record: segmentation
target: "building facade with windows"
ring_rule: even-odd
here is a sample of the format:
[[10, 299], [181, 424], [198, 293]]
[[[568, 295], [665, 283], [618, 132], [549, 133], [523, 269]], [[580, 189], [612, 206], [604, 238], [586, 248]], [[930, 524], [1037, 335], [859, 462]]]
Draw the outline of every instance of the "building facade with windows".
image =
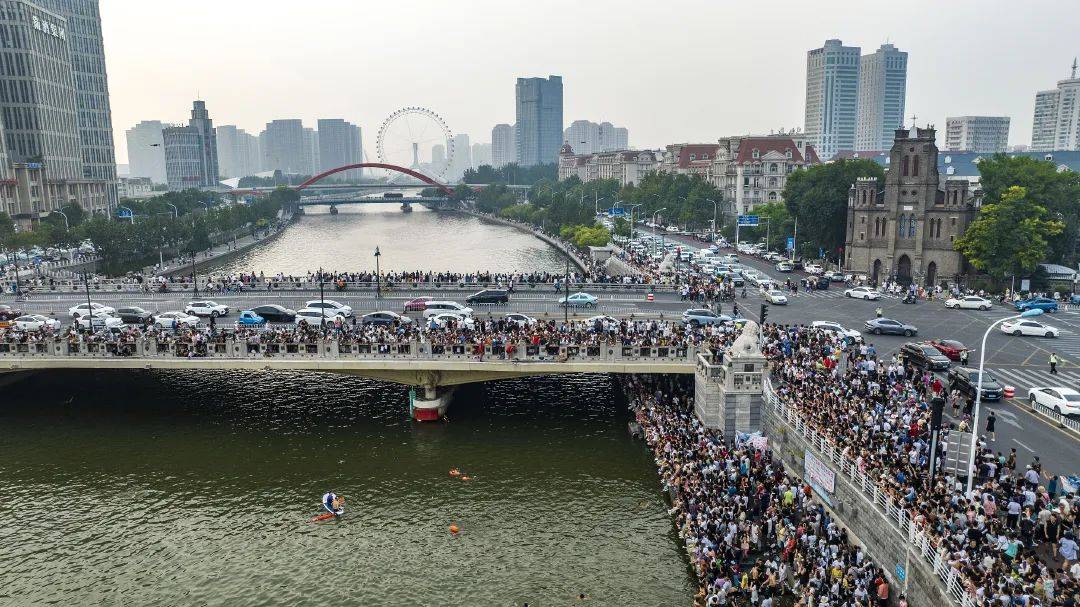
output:
[[855, 142], [860, 80], [860, 47], [846, 47], [839, 39], [829, 39], [821, 48], [810, 50], [807, 54], [807, 67], [805, 105], [805, 132], [813, 146], [823, 159], [831, 159], [838, 151], [855, 149]]
[[733, 213], [737, 215], [748, 214], [757, 206], [766, 203], [783, 201], [782, 195], [788, 177], [795, 171], [821, 163], [813, 147], [809, 145], [801, 145], [790, 137], [771, 137], [747, 137], [739, 139], [733, 151], [729, 148], [720, 154], [719, 158], [733, 158], [724, 169], [725, 179], [721, 180]]
[[932, 286], [948, 282], [967, 272], [966, 262], [954, 248], [954, 241], [962, 236], [977, 212], [978, 196], [967, 178], [945, 179], [940, 175], [936, 133], [933, 128], [902, 128], [895, 131], [894, 142], [889, 152], [883, 190], [874, 178], [861, 178], [849, 191], [846, 232], [845, 267], [854, 272], [864, 274], [877, 284], [889, 280]]
[[[0, 173], [0, 205], [23, 227], [29, 227], [63, 205], [75, 202], [88, 212], [108, 214], [116, 201], [115, 160], [112, 156], [111, 124], [107, 124], [108, 143], [97, 146], [94, 127], [102, 115], [108, 118], [107, 87], [104, 88], [105, 112], [91, 111], [80, 105], [86, 98], [101, 101], [97, 96], [81, 94], [84, 84], [92, 94], [104, 80], [103, 64], [99, 78], [87, 84], [82, 77], [92, 67], [85, 63], [87, 54], [93, 51], [86, 37], [92, 35], [92, 24], [70, 11], [97, 15], [97, 2], [90, 0], [79, 3], [0, 0], [0, 48], [3, 54], [0, 63], [0, 136], [4, 140]], [[90, 28], [78, 34], [78, 28]]]
[[887, 149], [892, 144], [893, 131], [904, 123], [908, 55], [891, 44], [883, 44], [875, 53], [866, 55], [860, 58], [855, 150], [860, 151]]
[[215, 127], [217, 145], [219, 169], [219, 175], [221, 179], [242, 177], [254, 175], [260, 171], [261, 156], [257, 137], [233, 125], [222, 125]]
[[946, 118], [945, 151], [954, 152], [967, 151], [981, 153], [991, 153], [1005, 152], [1008, 146], [1008, 137], [1010, 122], [1010, 118], [1003, 116], [961, 116]]
[[1056, 89], [1037, 92], [1033, 120], [1033, 128], [1031, 149], [1035, 151], [1070, 150], [1080, 150], [1080, 78], [1077, 78], [1077, 64], [1074, 60], [1071, 78], [1059, 81]]
[[[319, 163], [318, 172], [323, 172], [340, 167], [363, 162], [361, 131], [360, 127], [342, 119], [319, 119], [317, 123], [319, 154]], [[362, 176], [362, 169], [353, 169], [334, 174], [333, 178], [348, 181], [359, 181]]]
[[266, 124], [265, 128], [259, 135], [260, 151], [262, 155], [262, 170], [296, 174], [307, 174], [310, 170], [310, 159], [305, 165], [305, 157], [310, 155], [310, 151], [305, 156], [304, 149], [304, 128], [301, 119], [276, 119]]
[[495, 168], [501, 168], [507, 165], [515, 162], [516, 149], [515, 144], [515, 127], [508, 124], [496, 124], [492, 130], [492, 166]]
[[530, 166], [557, 162], [563, 139], [563, 85], [561, 76], [552, 76], [546, 78], [517, 78], [516, 90], [515, 158], [519, 165]]
[[140, 122], [125, 132], [129, 165], [129, 177], [148, 178], [154, 183], [163, 184], [167, 183], [165, 164], [163, 132], [166, 125], [156, 120], [148, 120]]
[[167, 184], [170, 190], [214, 187], [218, 185], [219, 173], [216, 134], [204, 101], [195, 100], [188, 125], [168, 127], [163, 130], [163, 138], [165, 151]]
[[637, 184], [648, 172], [657, 170], [660, 165], [658, 153], [650, 150], [625, 150], [584, 154], [575, 154], [571, 144], [564, 144], [560, 152], [558, 168], [558, 176], [561, 181], [576, 176], [583, 182], [605, 179], [617, 179], [621, 186]]

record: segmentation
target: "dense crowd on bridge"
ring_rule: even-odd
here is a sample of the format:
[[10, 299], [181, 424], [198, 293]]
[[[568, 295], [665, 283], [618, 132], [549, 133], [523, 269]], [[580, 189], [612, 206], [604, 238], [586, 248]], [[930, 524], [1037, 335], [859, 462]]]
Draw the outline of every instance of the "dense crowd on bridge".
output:
[[994, 450], [993, 437], [982, 436], [978, 446], [976, 483], [971, 494], [954, 478], [945, 474], [943, 457], [937, 460], [941, 468], [932, 481], [929, 473], [931, 401], [935, 396], [959, 399], [957, 392], [949, 395], [931, 373], [921, 373], [894, 357], [883, 361], [870, 345], [855, 345], [826, 332], [801, 327], [766, 326], [762, 341], [770, 361], [778, 398], [801, 414], [802, 418], [907, 511], [909, 518], [948, 554], [949, 565], [962, 577], [965, 591], [981, 605], [1072, 606], [1080, 599], [1080, 563], [1077, 556], [1078, 511], [1080, 503], [1076, 495], [1059, 495], [1058, 478], [1042, 468], [1037, 456], [1024, 470], [1017, 470], [1015, 450], [1007, 454]]
[[499, 356], [508, 356], [523, 346], [620, 346], [681, 349], [714, 347], [725, 341], [734, 330], [730, 325], [694, 326], [673, 321], [617, 319], [598, 317], [591, 320], [539, 320], [525, 325], [503, 319], [476, 319], [471, 327], [461, 323], [432, 321], [386, 325], [358, 324], [337, 320], [322, 329], [316, 325], [269, 328], [231, 328], [205, 327], [175, 331], [155, 328], [126, 327], [121, 330], [102, 330], [91, 334], [71, 327], [61, 332], [47, 328], [29, 333], [12, 327], [0, 329], [0, 343], [45, 343], [65, 340], [72, 344], [95, 343], [114, 345], [117, 353], [133, 354], [137, 340], [151, 338], [158, 342], [182, 344], [182, 352], [192, 356], [205, 354], [207, 345], [234, 338], [249, 344], [279, 343], [298, 344], [336, 343], [392, 347], [399, 344], [417, 343], [428, 346], [466, 346], [469, 353], [494, 353]]
[[786, 473], [780, 463], [773, 460], [767, 448], [745, 441], [732, 445], [719, 432], [705, 428], [694, 415], [692, 390], [684, 380], [668, 377], [633, 376], [626, 382], [632, 407], [652, 451], [665, 489], [674, 503], [671, 510], [702, 587], [694, 600], [697, 607], [737, 605], [769, 607], [796, 605], [803, 607], [864, 607], [906, 603], [889, 584], [881, 569], [871, 561], [864, 549], [850, 542], [846, 531], [812, 497], [812, 492], [801, 480]]

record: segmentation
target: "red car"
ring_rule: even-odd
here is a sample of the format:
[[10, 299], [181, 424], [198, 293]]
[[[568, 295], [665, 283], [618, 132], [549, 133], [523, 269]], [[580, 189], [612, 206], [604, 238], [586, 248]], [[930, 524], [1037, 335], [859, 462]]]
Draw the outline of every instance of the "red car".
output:
[[935, 348], [952, 361], [960, 361], [961, 353], [968, 349], [960, 342], [955, 340], [937, 339], [926, 342]]
[[404, 312], [417, 311], [424, 311], [426, 308], [427, 302], [431, 301], [435, 298], [426, 296], [421, 296], [408, 301], [404, 304]]

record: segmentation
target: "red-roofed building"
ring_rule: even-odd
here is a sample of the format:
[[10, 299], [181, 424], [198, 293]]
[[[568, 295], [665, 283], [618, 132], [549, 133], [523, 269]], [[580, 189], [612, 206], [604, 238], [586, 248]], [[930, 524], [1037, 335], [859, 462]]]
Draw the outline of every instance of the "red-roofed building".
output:
[[617, 179], [622, 186], [638, 183], [647, 172], [657, 170], [659, 165], [658, 153], [647, 150], [623, 150], [581, 155], [575, 155], [570, 145], [566, 143], [560, 152], [558, 174], [560, 180], [576, 176], [584, 182], [602, 179]]
[[726, 196], [733, 204], [732, 212], [736, 214], [746, 214], [759, 204], [782, 201], [782, 194], [788, 176], [797, 170], [820, 163], [817, 153], [800, 134], [790, 135], [753, 136], [726, 139], [733, 160], [726, 166], [724, 185]]

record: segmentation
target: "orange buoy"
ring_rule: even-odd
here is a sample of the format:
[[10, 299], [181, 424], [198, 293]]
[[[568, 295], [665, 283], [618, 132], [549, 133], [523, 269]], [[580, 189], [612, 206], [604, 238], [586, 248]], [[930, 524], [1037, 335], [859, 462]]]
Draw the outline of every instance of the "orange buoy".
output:
[[460, 529], [456, 524], [451, 524], [449, 527], [449, 531], [453, 534], [455, 535], [459, 533]]
[[1013, 398], [1015, 395], [1015, 387], [1011, 386], [1005, 386], [1003, 389], [1003, 394], [1005, 398]]
[[472, 478], [468, 476], [464, 475], [463, 474], [460, 478], [464, 481], [468, 481], [472, 480]]
[[458, 468], [454, 468], [449, 470], [450, 477], [451, 476], [460, 476], [461, 474], [460, 470], [456, 469]]

